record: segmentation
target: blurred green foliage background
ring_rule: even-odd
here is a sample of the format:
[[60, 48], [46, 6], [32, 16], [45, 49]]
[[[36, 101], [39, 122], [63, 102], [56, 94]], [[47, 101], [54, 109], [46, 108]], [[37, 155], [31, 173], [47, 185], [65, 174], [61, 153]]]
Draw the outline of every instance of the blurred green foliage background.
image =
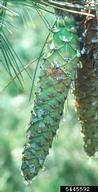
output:
[[[23, 80], [24, 90], [17, 81], [13, 81], [7, 86], [10, 79], [9, 75], [4, 69], [2, 64], [0, 64], [0, 192], [32, 192], [30, 191], [39, 192], [59, 192], [60, 185], [98, 185], [98, 162], [97, 157], [92, 159], [88, 158], [83, 149], [83, 143], [82, 138], [80, 132], [80, 125], [78, 121], [77, 116], [75, 112], [74, 101], [74, 97], [70, 91], [69, 96], [64, 108], [64, 114], [61, 120], [60, 124], [60, 128], [54, 140], [52, 149], [50, 149], [50, 153], [45, 162], [45, 166], [40, 172], [38, 176], [31, 182], [33, 183], [27, 185], [22, 177], [20, 168], [21, 166], [21, 159], [24, 141], [25, 141], [25, 132], [28, 126], [30, 115], [30, 111], [32, 108], [32, 98], [30, 102], [29, 101], [30, 91], [32, 82], [28, 75], [25, 71], [22, 73], [24, 81]], [[12, 7], [15, 11], [19, 13], [20, 16], [16, 17], [11, 17], [13, 24], [16, 28], [11, 29], [11, 34], [9, 31], [9, 40], [12, 44], [16, 52], [24, 65], [31, 63], [27, 70], [33, 78], [34, 69], [36, 65], [36, 62], [32, 63], [32, 61], [40, 55], [40, 52], [45, 42], [46, 37], [49, 31], [42, 19], [39, 15], [36, 10], [30, 8], [28, 10], [17, 7]], [[50, 14], [43, 11], [43, 14], [51, 24], [55, 17]]]

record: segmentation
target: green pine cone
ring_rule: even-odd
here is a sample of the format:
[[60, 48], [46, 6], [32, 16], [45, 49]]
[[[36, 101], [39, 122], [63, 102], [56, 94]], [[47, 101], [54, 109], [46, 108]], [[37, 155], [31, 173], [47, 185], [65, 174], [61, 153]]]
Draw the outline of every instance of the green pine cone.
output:
[[78, 50], [77, 42], [78, 38], [77, 37], [75, 26], [75, 22], [72, 16], [68, 14], [64, 15], [64, 13], [58, 16], [57, 20], [50, 36], [46, 44], [44, 51], [43, 63], [41, 67], [39, 81], [35, 99], [34, 103], [34, 107], [32, 112], [30, 124], [26, 134], [27, 139], [24, 148], [22, 160], [22, 167], [21, 167], [25, 180], [32, 180], [32, 178], [38, 174], [38, 172], [43, 165], [50, 148], [52, 144], [53, 138], [56, 134], [57, 129], [59, 128], [59, 124], [61, 116], [63, 112], [63, 108], [65, 100], [67, 97], [69, 88], [71, 83], [74, 78], [78, 60], [77, 55], [77, 48]]
[[[84, 25], [82, 23], [82, 28], [84, 27], [83, 40], [83, 47], [82, 51], [83, 55], [81, 57], [81, 61], [83, 65], [82, 69], [77, 69], [77, 78], [75, 84], [75, 88], [76, 104], [77, 112], [82, 126], [81, 131], [83, 134], [84, 145], [84, 149], [88, 156], [93, 156], [98, 150], [98, 32], [97, 21], [97, 17], [93, 18], [89, 17], [88, 16], [84, 22], [83, 20]], [[96, 14], [95, 11], [92, 11], [93, 14]], [[80, 30], [83, 32], [82, 29]]]

